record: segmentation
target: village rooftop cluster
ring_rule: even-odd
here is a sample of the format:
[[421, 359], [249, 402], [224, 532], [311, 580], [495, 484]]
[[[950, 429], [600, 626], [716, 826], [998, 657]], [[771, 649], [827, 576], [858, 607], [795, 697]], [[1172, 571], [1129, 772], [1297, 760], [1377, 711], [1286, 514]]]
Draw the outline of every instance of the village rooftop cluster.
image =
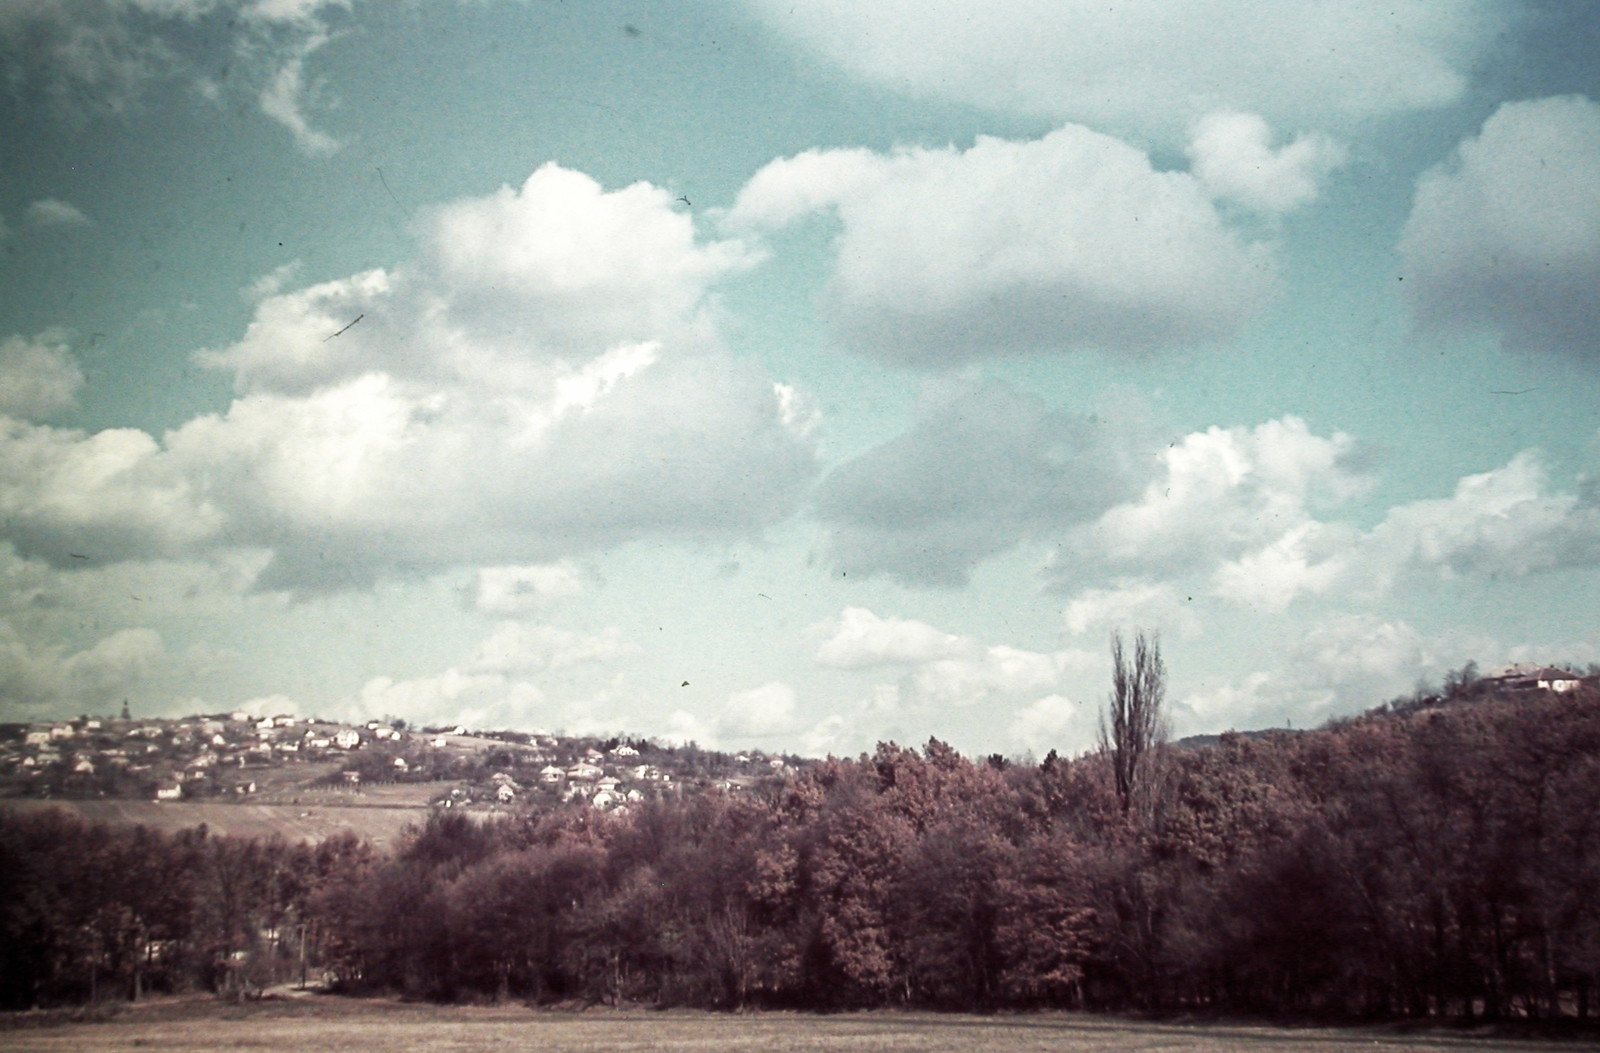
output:
[[669, 747], [651, 741], [565, 737], [544, 732], [472, 731], [463, 726], [409, 727], [404, 720], [370, 721], [360, 725], [283, 714], [261, 717], [235, 712], [174, 719], [80, 717], [72, 720], [0, 725], [0, 796], [22, 797], [147, 799], [156, 801], [249, 800], [261, 803], [289, 803], [310, 792], [360, 794], [364, 788], [401, 783], [437, 785], [428, 802], [441, 808], [536, 807], [574, 803], [609, 812], [655, 797], [708, 790], [737, 794], [789, 773], [803, 761], [755, 752], [730, 755], [689, 746]]

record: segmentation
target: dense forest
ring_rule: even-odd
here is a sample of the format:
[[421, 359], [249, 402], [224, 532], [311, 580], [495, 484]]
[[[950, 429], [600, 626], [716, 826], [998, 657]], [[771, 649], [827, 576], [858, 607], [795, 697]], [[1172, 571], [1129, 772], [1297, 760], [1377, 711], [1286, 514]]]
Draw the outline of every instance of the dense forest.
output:
[[768, 791], [656, 800], [618, 817], [580, 808], [489, 822], [439, 812], [388, 857], [353, 839], [308, 846], [89, 826], [61, 814], [0, 814], [0, 1005], [17, 1008], [187, 988], [242, 994], [309, 976], [350, 992], [383, 991], [436, 1000], [624, 1001], [700, 1005], [1146, 1008], [1378, 1016], [1590, 1016], [1600, 960], [1600, 692], [1478, 697], [1369, 715], [1312, 732], [1223, 737], [1215, 746], [1189, 750], [1155, 743], [1131, 766], [1114, 741], [1081, 757], [1030, 764], [969, 760], [935, 739], [919, 751], [885, 743], [871, 755], [818, 762]]

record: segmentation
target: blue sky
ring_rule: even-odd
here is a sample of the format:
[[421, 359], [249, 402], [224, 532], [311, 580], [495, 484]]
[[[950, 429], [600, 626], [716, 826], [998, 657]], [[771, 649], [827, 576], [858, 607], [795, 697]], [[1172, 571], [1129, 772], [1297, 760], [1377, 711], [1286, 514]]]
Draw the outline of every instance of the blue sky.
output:
[[1177, 733], [1317, 722], [1379, 703], [1462, 664], [1600, 659], [1600, 68], [1600, 18], [1587, 3], [1172, 2], [1164, 5], [875, 3], [558, 3], [529, 0], [8, 0], [0, 20], [0, 720], [132, 709], [147, 714], [235, 708], [643, 735], [819, 754], [941, 737], [970, 752], [1076, 752], [1092, 744], [1113, 629], [1161, 633]]

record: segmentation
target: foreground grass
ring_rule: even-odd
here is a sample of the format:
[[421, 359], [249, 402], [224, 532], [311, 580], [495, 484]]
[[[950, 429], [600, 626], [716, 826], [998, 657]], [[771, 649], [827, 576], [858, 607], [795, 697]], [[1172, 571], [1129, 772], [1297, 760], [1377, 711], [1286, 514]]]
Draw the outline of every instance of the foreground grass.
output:
[[772, 1053], [915, 1051], [922, 1053], [1098, 1053], [1115, 1050], [1179, 1050], [1272, 1053], [1306, 1050], [1328, 1053], [1405, 1051], [1573, 1050], [1575, 1042], [1521, 1041], [1486, 1035], [1397, 1032], [1382, 1028], [1325, 1029], [1140, 1022], [1076, 1014], [1055, 1013], [991, 1017], [900, 1012], [817, 1015], [784, 1013], [714, 1014], [693, 1011], [595, 1010], [584, 1012], [535, 1011], [518, 1006], [464, 1007], [405, 1004], [392, 1001], [317, 997], [236, 1007], [208, 1001], [155, 1002], [128, 1008], [106, 1020], [31, 1027], [18, 1017], [10, 1030], [0, 1031], [0, 1050], [34, 1053], [94, 1053], [135, 1049], [185, 1051], [281, 1050], [311, 1053], [370, 1050], [392, 1053], [599, 1053], [603, 1051], [654, 1051]]

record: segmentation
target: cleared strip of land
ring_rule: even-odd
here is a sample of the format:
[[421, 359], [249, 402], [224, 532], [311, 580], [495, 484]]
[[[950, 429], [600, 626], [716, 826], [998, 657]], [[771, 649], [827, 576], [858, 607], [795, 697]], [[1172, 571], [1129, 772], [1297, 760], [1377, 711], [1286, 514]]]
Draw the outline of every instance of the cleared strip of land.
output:
[[305, 1051], [383, 1050], [387, 1053], [596, 1053], [603, 1051], [682, 1051], [686, 1053], [781, 1053], [913, 1051], [917, 1053], [1094, 1053], [1134, 1050], [1276, 1053], [1310, 1050], [1325, 1053], [1412, 1051], [1566, 1050], [1595, 1047], [1577, 1042], [1522, 1041], [1490, 1036], [1397, 1032], [1383, 1027], [1339, 1029], [1145, 1023], [1076, 1014], [1055, 1013], [988, 1017], [898, 1012], [809, 1015], [784, 1013], [714, 1014], [693, 1011], [601, 1010], [582, 1012], [533, 1011], [520, 1006], [448, 1007], [320, 997], [236, 1008], [215, 1003], [130, 1009], [112, 1021], [0, 1032], [0, 1048], [19, 1053], [90, 1053], [137, 1048], [186, 1051], [257, 1049]]
[[168, 833], [205, 824], [212, 834], [245, 838], [283, 837], [286, 841], [315, 843], [348, 830], [384, 849], [394, 844], [405, 826], [425, 823], [428, 808], [392, 804], [374, 805], [360, 800], [344, 801], [329, 794], [313, 801], [310, 796], [302, 804], [266, 804], [190, 802], [157, 802], [134, 800], [46, 800], [22, 798], [0, 799], [0, 807], [22, 811], [60, 808], [87, 820], [121, 826], [141, 825]]

